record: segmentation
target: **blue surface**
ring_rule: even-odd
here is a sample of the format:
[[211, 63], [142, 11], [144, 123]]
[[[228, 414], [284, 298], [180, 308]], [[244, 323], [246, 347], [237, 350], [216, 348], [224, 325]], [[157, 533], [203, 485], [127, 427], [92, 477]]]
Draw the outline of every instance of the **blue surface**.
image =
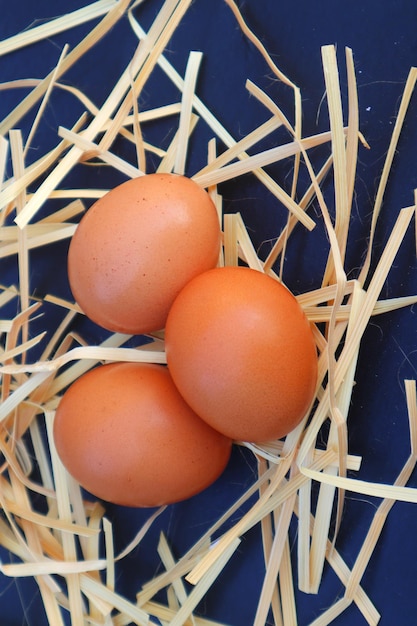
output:
[[[361, 130], [372, 147], [370, 151], [360, 148], [352, 235], [347, 254], [347, 276], [354, 277], [366, 249], [372, 204], [408, 71], [417, 61], [417, 5], [413, 0], [385, 3], [375, 0], [345, 3], [298, 1], [253, 0], [240, 3], [243, 14], [282, 71], [302, 89], [305, 136], [328, 128], [327, 110], [322, 101], [323, 87], [320, 46], [336, 43], [341, 67], [341, 82], [344, 87], [343, 52], [345, 45], [353, 49], [357, 75]], [[409, 452], [407, 418], [403, 380], [417, 376], [417, 317], [414, 309], [400, 311], [375, 319], [365, 333], [349, 420], [351, 453], [364, 456], [358, 479], [393, 483]], [[197, 90], [201, 98], [236, 139], [243, 136], [267, 117], [264, 109], [243, 89], [247, 78], [264, 88], [292, 119], [292, 92], [274, 79], [257, 52], [241, 34], [228, 7], [220, 0], [196, 0], [169, 44], [166, 56], [183, 75], [189, 50], [200, 49], [205, 53]], [[175, 553], [179, 557], [226, 508], [252, 483], [255, 469], [250, 454], [236, 448], [227, 471], [209, 490], [188, 501], [168, 508], [153, 527], [148, 538], [117, 570], [118, 583], [127, 597], [133, 598], [141, 583], [158, 571], [155, 549], [160, 529], [164, 530]], [[388, 518], [381, 540], [362, 581], [365, 589], [381, 614], [380, 626], [407, 626], [416, 623], [417, 605], [417, 509], [413, 505], [397, 503]], [[262, 556], [257, 528], [245, 535], [238, 554], [200, 606], [201, 614], [234, 626], [251, 626], [261, 583]], [[136, 43], [125, 18], [64, 77], [64, 81], [77, 86], [100, 105], [130, 59]], [[285, 223], [286, 211], [249, 176], [221, 186], [227, 211], [241, 211], [257, 249], [266, 257], [271, 243]], [[388, 187], [376, 237], [376, 255], [381, 251], [400, 208], [413, 204], [413, 192], [417, 184], [417, 103], [414, 95]], [[90, 23], [0, 59], [0, 81], [43, 76], [54, 67], [64, 43], [75, 44], [91, 27]], [[325, 259], [321, 228], [309, 235], [300, 228], [288, 253], [285, 280], [296, 293], [319, 286]], [[36, 586], [31, 579], [10, 580], [0, 576], [0, 623], [5, 626], [45, 625]], [[353, 564], [378, 502], [348, 493], [338, 547], [349, 566]], [[39, 295], [52, 291], [57, 296], [70, 297], [65, 270], [66, 243], [33, 253], [32, 290]], [[22, 0], [1, 16], [0, 39], [4, 39], [33, 23], [84, 5], [83, 1]], [[382, 294], [391, 297], [417, 293], [417, 268], [413, 236], [409, 232]], [[56, 91], [47, 108], [42, 132], [38, 136], [28, 159], [53, 145], [57, 124], [71, 126], [83, 109], [75, 99], [71, 107], [61, 105], [69, 97]], [[330, 571], [326, 571], [319, 595], [297, 594], [299, 625], [307, 625], [343, 593], [343, 588]], [[110, 506], [108, 512], [116, 532], [116, 552], [127, 544], [149, 513]], [[142, 109], [178, 97], [170, 82], [157, 70], [142, 95]], [[202, 123], [194, 133], [187, 173], [192, 174], [204, 163], [210, 131]], [[106, 186], [119, 181], [90, 168], [78, 168], [67, 182], [79, 186]], [[354, 605], [334, 622], [338, 626], [360, 625], [366, 623]], [[145, 27], [149, 25], [161, 3], [148, 0], [136, 10]], [[289, 188], [292, 162], [283, 162], [267, 170]], [[0, 94], [0, 119], [24, 95], [21, 91]], [[76, 326], [90, 341], [101, 341], [103, 333], [91, 325]], [[39, 327], [56, 327], [55, 308], [47, 308]], [[150, 129], [150, 137], [170, 139], [173, 129], [163, 126]], [[2, 283], [15, 272], [14, 262], [2, 261]], [[97, 69], [99, 63], [106, 65], [106, 80]], [[409, 485], [417, 487], [417, 476], [413, 476]]]

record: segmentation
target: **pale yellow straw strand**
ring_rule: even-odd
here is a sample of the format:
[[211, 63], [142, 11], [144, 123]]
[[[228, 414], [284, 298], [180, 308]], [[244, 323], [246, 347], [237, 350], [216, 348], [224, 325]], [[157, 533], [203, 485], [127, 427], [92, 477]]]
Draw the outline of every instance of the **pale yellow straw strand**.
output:
[[195, 91], [198, 73], [202, 58], [202, 52], [192, 51], [189, 56], [185, 73], [179, 124], [178, 145], [174, 166], [174, 173], [184, 175], [186, 168], [186, 163], [188, 148], [188, 141], [193, 99]]
[[[354, 566], [352, 572], [345, 594], [347, 598], [352, 598], [363, 575], [374, 550], [388, 515], [396, 500], [385, 498], [380, 504], [374, 517]], [[417, 460], [417, 455], [415, 450], [417, 418], [417, 409], [415, 381], [406, 381], [406, 395], [409, 412], [410, 436], [412, 443], [412, 452], [400, 473], [394, 484], [396, 486], [402, 486], [406, 485], [415, 467]]]
[[[25, 168], [25, 172], [19, 179], [15, 180], [14, 178], [10, 179], [0, 192], [0, 209], [2, 209], [15, 200], [22, 189], [27, 187], [46, 171], [50, 167], [57, 162], [64, 151], [68, 146], [68, 142], [62, 141], [56, 147], [29, 166]], [[87, 116], [83, 114], [76, 123], [72, 129], [75, 132], [83, 125]]]
[[[308, 229], [314, 228], [315, 224], [313, 220], [302, 211], [299, 211], [298, 205], [282, 189], [260, 166], [251, 171], [262, 183], [269, 191], [279, 199], [296, 214], [300, 222], [304, 224]], [[197, 113], [201, 114], [205, 121], [214, 131], [220, 140], [224, 142], [229, 147], [234, 145], [235, 141], [228, 131], [224, 128], [211, 112], [197, 96], [194, 97], [194, 108]], [[162, 54], [158, 60], [158, 62], [161, 67], [179, 89], [183, 90], [183, 80]], [[132, 20], [132, 24], [139, 37], [146, 38], [147, 35], [136, 21]], [[209, 186], [219, 181], [214, 180], [201, 182], [202, 186]], [[248, 154], [240, 154], [239, 158], [244, 159], [248, 158]], [[228, 178], [233, 178], [237, 174], [229, 172]], [[297, 150], [289, 155], [290, 156], [297, 154]]]
[[68, 51], [69, 47], [68, 45], [65, 45], [62, 51], [57, 64], [55, 68], [50, 76], [49, 83], [45, 92], [31, 128], [28, 136], [25, 143], [24, 150], [24, 156], [26, 156], [30, 146], [48, 102], [57, 78], [59, 68]]
[[34, 26], [22, 32], [12, 36], [0, 42], [0, 56], [6, 55], [16, 50], [32, 44], [38, 41], [54, 36], [54, 35], [77, 26], [101, 16], [117, 5], [117, 0], [99, 0], [84, 7], [51, 20], [37, 26]]
[[270, 553], [265, 576], [258, 604], [254, 622], [254, 626], [262, 626], [266, 623], [271, 601], [273, 591], [281, 564], [282, 555], [284, 550], [289, 526], [293, 513], [296, 494], [295, 494], [283, 503], [275, 528], [275, 533], [271, 553]]
[[156, 16], [147, 36], [138, 47], [127, 70], [128, 86], [124, 85], [123, 91], [126, 95], [121, 97], [119, 106], [114, 117], [100, 142], [100, 146], [103, 150], [107, 150], [116, 137], [132, 107], [132, 89], [130, 89], [132, 75], [135, 75], [134, 86], [135, 95], [139, 95], [146, 81], [173, 33], [189, 6], [191, 0], [166, 0]]
[[181, 626], [184, 622], [185, 618], [189, 616], [219, 575], [240, 544], [240, 539], [236, 538], [226, 547], [221, 556], [210, 570], [205, 573], [188, 596], [187, 600], [178, 611], [175, 617], [170, 621], [169, 626]]
[[376, 226], [380, 212], [384, 197], [389, 175], [396, 152], [399, 139], [403, 126], [408, 107], [412, 96], [417, 78], [417, 67], [412, 67], [409, 72], [403, 93], [398, 113], [396, 117], [394, 128], [392, 133], [388, 150], [385, 160], [377, 191], [372, 217], [367, 254], [358, 279], [363, 285], [367, 279], [370, 267]]
[[[67, 474], [58, 455], [54, 444], [53, 429], [54, 412], [46, 412], [45, 416], [51, 460], [57, 497], [57, 506], [60, 519], [68, 523], [72, 522], [71, 504], [69, 497]], [[82, 623], [84, 615], [84, 608], [82, 600], [79, 575], [78, 577], [79, 572], [70, 570], [66, 577], [68, 588], [68, 595], [71, 618], [74, 623]], [[77, 555], [76, 546], [73, 534], [63, 531], [61, 538], [64, 556], [65, 560], [73, 563], [77, 561]]]
[[[147, 49], [142, 52], [143, 46], [139, 46], [134, 56], [96, 116], [84, 132], [84, 139], [92, 141], [97, 133], [101, 130], [104, 123], [108, 121], [113, 112], [118, 109], [111, 126], [107, 131], [99, 145], [100, 149], [106, 151], [112, 140], [122, 125], [120, 121], [121, 113], [125, 116], [130, 106], [126, 110], [126, 99], [125, 106], [119, 104], [130, 87], [130, 79], [132, 72], [136, 73], [146, 62], [148, 56]], [[59, 183], [78, 160], [82, 154], [82, 150], [75, 145], [55, 167], [53, 171], [40, 186], [31, 198], [25, 208], [15, 221], [20, 227], [24, 227], [38, 210], [50, 193]], [[156, 62], [157, 48], [152, 53], [152, 57], [145, 67], [148, 73]], [[155, 44], [161, 45], [167, 38], [167, 34], [163, 39], [159, 33], [155, 32]], [[128, 0], [120, 0], [120, 13], [127, 7]], [[63, 66], [70, 56], [70, 53], [61, 65]], [[166, 7], [173, 3], [166, 0]], [[157, 17], [155, 21], [159, 23], [161, 19]], [[135, 86], [140, 87], [135, 79]], [[167, 28], [169, 35], [172, 30]]]
[[[99, 24], [90, 31], [87, 35], [65, 58], [61, 64], [56, 77], [57, 79], [61, 76], [77, 61], [82, 57], [84, 53], [98, 42], [124, 15], [131, 0], [118, 0], [116, 4], [109, 10]], [[0, 123], [0, 135], [6, 134], [12, 128], [16, 127], [20, 120], [27, 112], [43, 95], [48, 87], [49, 81], [49, 77], [40, 82], [33, 91]]]
[[[27, 233], [24, 231], [17, 233], [18, 249], [19, 282], [20, 288], [21, 311], [29, 308], [29, 264], [27, 240]], [[18, 180], [23, 174], [25, 169], [24, 165], [23, 144], [21, 132], [18, 130], [12, 130], [9, 134], [14, 175]], [[17, 198], [17, 214], [19, 215], [24, 209], [26, 202], [26, 189], [22, 188]], [[28, 336], [28, 328], [26, 323], [23, 328], [23, 341], [26, 341]]]

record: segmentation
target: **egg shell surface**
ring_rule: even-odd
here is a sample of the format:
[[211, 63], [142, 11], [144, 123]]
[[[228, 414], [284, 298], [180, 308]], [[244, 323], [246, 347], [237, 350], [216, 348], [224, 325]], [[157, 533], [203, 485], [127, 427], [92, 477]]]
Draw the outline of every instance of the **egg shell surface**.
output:
[[186, 401], [198, 415], [214, 428], [235, 440], [258, 442], [280, 438], [292, 431], [305, 415], [314, 397], [317, 378], [317, 351], [311, 327], [296, 299], [284, 285], [259, 271], [243, 267], [222, 267], [205, 272], [188, 283], [176, 299], [169, 313], [165, 334], [167, 362], [174, 381]]
[[133, 507], [154, 507], [186, 499], [205, 489], [219, 477], [228, 463], [232, 444], [230, 439], [214, 430], [197, 416], [179, 394], [166, 367], [160, 365], [136, 363], [115, 363], [96, 367], [76, 380], [64, 394], [57, 409], [54, 424], [54, 440], [59, 457], [70, 474], [88, 491], [97, 497], [116, 504]]
[[170, 306], [181, 289], [189, 280], [203, 271], [216, 266], [220, 250], [221, 234], [216, 208], [207, 192], [188, 177], [166, 173], [153, 173], [129, 180], [116, 187], [95, 202], [82, 218], [71, 241], [68, 253], [68, 278], [73, 296], [86, 315], [96, 323], [111, 331], [132, 334], [144, 334], [163, 329]]

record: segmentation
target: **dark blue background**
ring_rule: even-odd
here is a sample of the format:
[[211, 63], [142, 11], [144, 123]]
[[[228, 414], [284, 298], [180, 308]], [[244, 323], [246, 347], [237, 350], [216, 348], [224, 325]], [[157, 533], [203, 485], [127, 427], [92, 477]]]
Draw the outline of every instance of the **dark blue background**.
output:
[[[340, 63], [342, 89], [346, 86], [343, 60], [345, 45], [353, 49], [358, 86], [361, 129], [372, 149], [360, 148], [356, 191], [346, 269], [350, 278], [355, 276], [366, 249], [372, 205], [409, 67], [417, 63], [416, 4], [413, 0], [385, 3], [375, 0], [344, 2], [250, 0], [238, 3], [251, 28], [256, 32], [281, 70], [302, 89], [304, 135], [328, 129], [320, 46], [335, 43]], [[415, 310], [400, 311], [374, 319], [365, 334], [349, 421], [351, 452], [364, 457], [358, 478], [393, 483], [409, 452], [407, 419], [403, 380], [417, 375], [417, 330]], [[292, 93], [273, 76], [251, 44], [242, 36], [228, 7], [220, 0], [195, 0], [169, 45], [165, 55], [183, 75], [189, 50], [203, 50], [204, 56], [198, 83], [198, 94], [237, 140], [269, 116], [244, 88], [247, 77], [263, 88], [292, 120]], [[164, 530], [176, 556], [180, 556], [252, 482], [256, 471], [251, 455], [238, 447], [224, 476], [206, 492], [186, 502], [168, 508], [149, 533], [146, 541], [117, 567], [118, 589], [133, 599], [141, 583], [160, 570], [155, 551], [160, 530]], [[390, 514], [379, 545], [361, 582], [381, 613], [381, 626], [407, 626], [416, 622], [417, 542], [417, 508], [398, 502]], [[259, 530], [255, 529], [244, 537], [238, 552], [201, 605], [201, 614], [234, 626], [252, 625], [263, 574]], [[101, 105], [130, 58], [136, 43], [125, 18], [62, 79], [84, 91], [97, 105]], [[250, 175], [221, 186], [227, 211], [241, 211], [257, 249], [264, 258], [285, 223], [286, 212]], [[381, 252], [400, 208], [413, 204], [413, 192], [417, 184], [417, 103], [414, 95], [399, 146], [377, 230], [375, 257]], [[92, 25], [86, 25], [0, 58], [0, 81], [30, 77], [41, 78], [53, 68], [65, 43], [76, 44]], [[319, 286], [327, 249], [318, 213], [312, 208], [320, 226], [311, 235], [299, 228], [288, 251], [284, 278], [296, 293]], [[0, 576], [0, 622], [6, 626], [46, 624], [36, 586], [31, 579], [10, 580]], [[36, 294], [52, 293], [69, 298], [65, 261], [67, 242], [32, 253], [31, 290]], [[348, 493], [338, 546], [348, 565], [352, 566], [379, 502]], [[43, 20], [84, 5], [80, 0], [23, 0], [1, 15], [0, 39], [10, 36], [39, 20]], [[57, 125], [71, 126], [83, 109], [76, 99], [56, 90], [46, 111], [43, 126], [30, 151], [29, 160], [54, 145]], [[391, 297], [417, 293], [417, 282], [414, 240], [409, 232], [382, 294]], [[343, 593], [343, 588], [330, 570], [326, 571], [318, 596], [297, 594], [299, 625], [307, 625]], [[115, 527], [117, 552], [131, 540], [149, 512], [109, 506], [108, 514]], [[140, 97], [141, 108], [179, 100], [177, 91], [157, 69]], [[68, 177], [67, 185], [107, 187], [120, 181], [106, 172], [79, 167]], [[194, 135], [186, 173], [191, 175], [204, 164], [210, 130], [201, 122]], [[292, 164], [290, 160], [267, 168], [290, 191]], [[1, 120], [25, 93], [21, 90], [0, 93]], [[149, 139], [168, 144], [174, 130], [168, 123], [149, 128]], [[148, 28], [161, 3], [148, 0], [135, 13]], [[334, 622], [340, 626], [366, 623], [354, 605]], [[90, 341], [101, 341], [103, 333], [90, 324], [76, 327]], [[2, 261], [2, 282], [15, 281], [15, 261]], [[46, 307], [41, 329], [56, 327], [57, 313], [54, 307]], [[128, 156], [127, 147], [120, 142], [114, 150]], [[22, 122], [22, 131], [27, 134], [30, 118]], [[272, 145], [273, 138], [264, 141], [263, 148]], [[149, 157], [149, 170], [156, 166]], [[325, 191], [331, 205], [331, 190]], [[415, 475], [410, 484], [417, 487]], [[317, 164], [322, 155], [317, 150]]]

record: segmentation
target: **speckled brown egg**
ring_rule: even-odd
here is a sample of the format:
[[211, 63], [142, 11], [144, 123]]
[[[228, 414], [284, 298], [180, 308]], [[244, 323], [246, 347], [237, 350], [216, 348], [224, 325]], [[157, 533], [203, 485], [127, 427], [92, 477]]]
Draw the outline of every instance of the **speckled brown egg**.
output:
[[84, 488], [97, 497], [116, 504], [137, 507], [152, 507], [179, 501], [190, 497], [206, 488], [220, 476], [228, 462], [231, 451], [231, 440], [210, 427], [196, 415], [179, 394], [166, 367], [161, 365], [134, 363], [115, 363], [97, 367], [76, 380], [65, 393], [59, 404], [54, 421], [54, 441], [61, 460], [69, 472]]
[[188, 177], [167, 173], [154, 173], [132, 179], [114, 188], [94, 203], [82, 218], [71, 241], [68, 256], [68, 277], [73, 296], [86, 315], [95, 322], [108, 330], [132, 334], [150, 333], [164, 328], [169, 308], [183, 286], [201, 272], [216, 266], [220, 249], [221, 233], [216, 209], [208, 193]]

